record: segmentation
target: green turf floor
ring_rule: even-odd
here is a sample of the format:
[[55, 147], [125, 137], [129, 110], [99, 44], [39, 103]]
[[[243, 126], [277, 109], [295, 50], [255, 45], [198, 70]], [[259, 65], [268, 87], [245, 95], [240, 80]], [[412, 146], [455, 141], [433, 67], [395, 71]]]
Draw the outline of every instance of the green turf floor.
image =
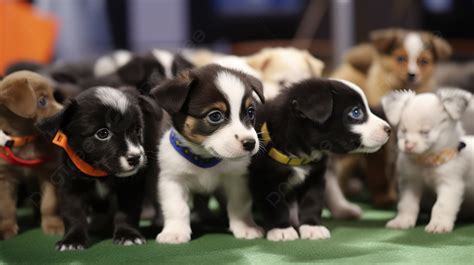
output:
[[75, 264], [165, 264], [271, 264], [296, 263], [339, 263], [362, 264], [387, 263], [418, 264], [453, 264], [457, 263], [474, 264], [474, 224], [458, 224], [454, 232], [444, 235], [432, 235], [424, 232], [424, 219], [415, 229], [408, 231], [398, 231], [388, 230], [383, 227], [386, 221], [393, 216], [394, 212], [366, 209], [362, 221], [339, 221], [326, 219], [325, 222], [332, 232], [332, 238], [324, 241], [312, 241], [300, 240], [289, 242], [270, 242], [263, 239], [248, 241], [234, 239], [230, 234], [220, 233], [205, 234], [193, 239], [191, 243], [180, 245], [159, 245], [154, 240], [154, 231], [149, 233], [147, 245], [141, 246], [117, 246], [112, 244], [111, 240], [100, 241], [87, 250], [79, 252], [69, 252], [61, 253], [54, 250], [54, 244], [60, 237], [44, 236], [39, 228], [23, 229], [20, 235], [11, 240], [0, 242], [0, 264], [54, 264], [58, 263]]

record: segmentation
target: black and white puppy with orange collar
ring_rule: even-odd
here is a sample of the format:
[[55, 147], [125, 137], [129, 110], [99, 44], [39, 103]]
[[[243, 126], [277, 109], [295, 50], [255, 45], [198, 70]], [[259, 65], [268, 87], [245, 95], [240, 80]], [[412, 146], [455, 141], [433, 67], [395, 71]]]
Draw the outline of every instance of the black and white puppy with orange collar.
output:
[[265, 145], [266, 155], [258, 155], [253, 157], [249, 170], [249, 183], [256, 209], [262, 214], [268, 239], [274, 241], [294, 240], [299, 238], [313, 240], [330, 238], [330, 231], [321, 224], [321, 215], [324, 204], [326, 162], [328, 153], [365, 153], [377, 151], [389, 139], [390, 127], [386, 122], [371, 113], [366, 98], [361, 89], [352, 83], [345, 81], [317, 79], [308, 79], [292, 86], [259, 109], [256, 127], [260, 132], [259, 136]]
[[56, 244], [56, 249], [60, 251], [81, 250], [88, 246], [88, 217], [97, 214], [109, 216], [109, 210], [113, 224], [113, 233], [113, 243], [120, 245], [142, 245], [145, 241], [138, 229], [141, 209], [147, 178], [157, 175], [156, 141], [157, 134], [156, 121], [161, 119], [161, 111], [151, 98], [140, 95], [135, 88], [116, 89], [109, 87], [93, 87], [83, 92], [68, 103], [60, 113], [42, 121], [37, 125], [44, 135], [63, 150], [63, 162], [53, 178], [59, 183], [60, 212], [65, 224], [65, 234], [63, 239]]
[[159, 197], [164, 219], [164, 227], [155, 240], [160, 243], [177, 244], [187, 242], [191, 239], [190, 214], [189, 202], [193, 193], [211, 193], [221, 188], [227, 198], [227, 209], [229, 220], [229, 228], [236, 238], [251, 239], [263, 237], [263, 230], [254, 223], [252, 216], [252, 200], [248, 189], [247, 170], [252, 156], [259, 151], [258, 137], [254, 127], [257, 101], [253, 94], [256, 94], [262, 103], [264, 101], [262, 85], [256, 78], [238, 71], [211, 64], [203, 67], [183, 72], [179, 76], [160, 85], [151, 91], [157, 101], [171, 116], [172, 126], [164, 135], [159, 146], [159, 161], [160, 173], [158, 183]]

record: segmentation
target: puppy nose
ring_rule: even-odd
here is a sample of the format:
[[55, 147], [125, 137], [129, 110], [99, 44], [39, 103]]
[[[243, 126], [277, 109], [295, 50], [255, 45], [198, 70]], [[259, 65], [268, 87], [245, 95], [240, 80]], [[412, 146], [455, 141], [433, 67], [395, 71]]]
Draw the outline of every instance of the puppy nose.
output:
[[391, 127], [387, 125], [385, 127], [384, 125], [384, 130], [389, 136], [391, 133]]
[[411, 151], [415, 146], [417, 144], [409, 142], [407, 142], [409, 141], [405, 142], [405, 148], [407, 151]]
[[248, 151], [252, 151], [255, 148], [256, 142], [254, 139], [245, 139], [241, 141], [243, 142], [242, 143], [244, 150]]
[[130, 154], [132, 155], [127, 155], [127, 161], [130, 166], [134, 167], [138, 165], [140, 161], [141, 155], [139, 154]]
[[414, 81], [416, 77], [416, 74], [414, 73], [408, 73], [408, 77], [409, 81]]

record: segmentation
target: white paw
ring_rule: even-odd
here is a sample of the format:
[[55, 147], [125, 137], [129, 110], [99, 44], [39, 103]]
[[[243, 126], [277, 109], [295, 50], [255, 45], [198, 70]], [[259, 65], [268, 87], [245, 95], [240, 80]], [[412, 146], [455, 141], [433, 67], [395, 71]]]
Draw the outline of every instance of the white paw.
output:
[[401, 216], [397, 216], [397, 217], [391, 220], [386, 224], [386, 228], [397, 229], [406, 230], [414, 227], [416, 223], [416, 218], [406, 217]]
[[160, 234], [157, 235], [156, 240], [158, 243], [169, 244], [179, 244], [189, 242], [191, 239], [191, 228], [188, 226], [168, 226], [170, 227], [165, 226]]
[[264, 231], [261, 227], [257, 226], [240, 225], [235, 227], [231, 228], [231, 230], [233, 233], [234, 237], [238, 238], [239, 239], [253, 239], [262, 238], [264, 233]]
[[142, 245], [146, 243], [145, 239], [137, 238], [133, 240], [125, 240], [116, 242], [116, 244], [126, 246], [138, 245]]
[[317, 240], [326, 239], [330, 238], [331, 236], [330, 232], [326, 227], [322, 226], [302, 225], [299, 227], [299, 231], [301, 239]]
[[336, 219], [344, 219], [349, 220], [360, 219], [360, 218], [362, 214], [362, 209], [358, 205], [350, 203], [346, 203], [348, 204], [341, 205], [334, 209], [330, 209], [331, 211], [331, 216]]
[[433, 221], [433, 218], [425, 228], [425, 231], [431, 233], [448, 233], [452, 231], [454, 226], [454, 223], [450, 221], [435, 219]]
[[74, 244], [61, 244], [63, 245], [58, 245], [56, 248], [57, 250], [62, 252], [67, 251], [72, 251], [83, 250], [86, 248], [82, 245]]
[[271, 230], [267, 232], [266, 238], [271, 241], [288, 241], [295, 240], [299, 238], [297, 231], [292, 227], [287, 228], [280, 229], [280, 228], [271, 229]]

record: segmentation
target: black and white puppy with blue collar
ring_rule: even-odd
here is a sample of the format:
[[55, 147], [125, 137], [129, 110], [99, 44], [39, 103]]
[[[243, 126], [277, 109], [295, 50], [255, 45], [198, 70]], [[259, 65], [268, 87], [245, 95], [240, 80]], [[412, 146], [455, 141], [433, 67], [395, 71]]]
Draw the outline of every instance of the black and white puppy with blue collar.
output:
[[324, 203], [326, 163], [328, 153], [368, 153], [377, 151], [389, 138], [390, 126], [370, 111], [366, 98], [361, 89], [352, 83], [340, 80], [307, 79], [290, 87], [259, 109], [256, 124], [267, 154], [254, 156], [249, 169], [249, 181], [254, 203], [257, 209], [263, 217], [263, 224], [267, 232], [266, 238], [273, 241], [295, 240], [299, 238], [314, 240], [330, 238], [330, 231], [321, 223], [321, 215]]
[[229, 220], [229, 228], [236, 238], [251, 239], [263, 237], [263, 230], [254, 223], [252, 216], [252, 202], [247, 180], [247, 170], [252, 156], [259, 151], [258, 137], [254, 127], [257, 101], [253, 94], [256, 94], [262, 103], [264, 101], [262, 84], [256, 78], [238, 71], [215, 65], [208, 65], [181, 73], [177, 78], [167, 81], [153, 89], [152, 93], [158, 102], [171, 117], [172, 127], [164, 135], [159, 146], [159, 161], [160, 173], [158, 183], [158, 193], [164, 219], [164, 227], [155, 240], [160, 243], [177, 244], [187, 242], [191, 239], [190, 210], [188, 203], [192, 198], [192, 193], [211, 193], [219, 189], [223, 190], [227, 198], [227, 209]]

